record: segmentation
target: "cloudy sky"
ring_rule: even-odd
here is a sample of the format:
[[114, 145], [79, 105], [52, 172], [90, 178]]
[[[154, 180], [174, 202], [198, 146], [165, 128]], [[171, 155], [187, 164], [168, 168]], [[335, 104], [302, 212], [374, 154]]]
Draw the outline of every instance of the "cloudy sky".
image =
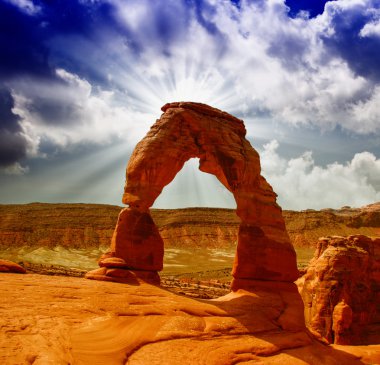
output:
[[[83, 202], [121, 204], [125, 168], [133, 148], [160, 115], [160, 107], [167, 102], [184, 100], [204, 102], [244, 119], [250, 142], [261, 154], [263, 174], [278, 193], [278, 200], [284, 209], [301, 209], [365, 205], [380, 200], [380, 2], [375, 0], [131, 0], [0, 0], [0, 203], [55, 202]], [[233, 198], [214, 177], [197, 171], [197, 160], [191, 160], [156, 201], [155, 207], [214, 206], [235, 207]]]

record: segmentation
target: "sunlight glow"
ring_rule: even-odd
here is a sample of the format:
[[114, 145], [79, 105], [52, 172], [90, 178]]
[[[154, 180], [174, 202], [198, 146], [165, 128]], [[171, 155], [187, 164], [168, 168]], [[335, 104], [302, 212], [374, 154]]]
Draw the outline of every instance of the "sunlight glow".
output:
[[194, 158], [187, 161], [182, 169], [171, 183], [165, 187], [160, 195], [155, 202], [154, 208], [168, 208], [166, 209], [193, 207], [209, 207], [236, 208], [236, 203], [233, 196], [218, 180], [214, 175], [201, 172], [198, 168], [199, 163], [199, 159]]

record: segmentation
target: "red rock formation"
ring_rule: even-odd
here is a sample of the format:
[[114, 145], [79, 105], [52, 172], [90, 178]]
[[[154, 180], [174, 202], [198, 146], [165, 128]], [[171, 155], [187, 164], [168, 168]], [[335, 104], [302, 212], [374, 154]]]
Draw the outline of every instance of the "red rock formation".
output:
[[[234, 196], [237, 206], [236, 212], [241, 220], [238, 236], [238, 241], [233, 272], [232, 290], [247, 286], [246, 280], [294, 281], [298, 275], [295, 252], [290, 242], [281, 213], [281, 209], [276, 202], [276, 196], [271, 187], [261, 175], [259, 155], [245, 138], [246, 131], [242, 121], [226, 113], [203, 104], [186, 102], [166, 104], [162, 109], [164, 113], [147, 134], [137, 145], [129, 161], [123, 198], [123, 202], [129, 206], [120, 213], [111, 246], [111, 253], [105, 257], [113, 256], [123, 259], [127, 267], [135, 271], [161, 271], [163, 259], [163, 242], [151, 218], [149, 209], [167, 184], [171, 182], [187, 160], [196, 157], [200, 159], [200, 170], [215, 175], [219, 180]], [[107, 279], [113, 276], [107, 271]], [[90, 272], [88, 278], [96, 278]]]
[[21, 273], [26, 273], [26, 270], [21, 266], [11, 261], [0, 259], [0, 272], [4, 272]]
[[312, 330], [317, 332], [329, 342], [343, 345], [356, 344], [379, 343], [380, 339], [380, 239], [372, 239], [366, 236], [356, 235], [357, 236], [342, 237], [336, 236], [320, 239], [315, 255], [306, 273], [298, 282], [300, 291], [304, 301], [306, 323]]

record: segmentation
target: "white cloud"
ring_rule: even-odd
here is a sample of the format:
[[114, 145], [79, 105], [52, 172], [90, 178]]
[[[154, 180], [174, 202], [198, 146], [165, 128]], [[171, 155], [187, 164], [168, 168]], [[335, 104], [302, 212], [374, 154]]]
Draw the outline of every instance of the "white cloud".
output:
[[140, 139], [146, 132], [154, 118], [151, 114], [142, 112], [117, 103], [114, 92], [93, 87], [88, 81], [59, 68], [56, 72], [63, 82], [43, 82], [39, 80], [29, 80], [25, 83], [19, 81], [14, 84], [13, 95], [15, 102], [13, 112], [21, 117], [20, 124], [28, 141], [28, 157], [42, 156], [39, 152], [40, 142], [44, 139], [49, 141], [58, 147], [63, 148], [78, 143], [85, 143], [108, 144], [116, 139], [124, 139], [126, 143]]
[[16, 162], [15, 163], [9, 166], [2, 168], [0, 168], [0, 172], [3, 173], [7, 175], [23, 175], [29, 172], [29, 167], [25, 166], [22, 166], [20, 163]]
[[232, 75], [231, 80], [240, 99], [244, 99], [246, 105], [258, 105], [269, 112], [272, 118], [280, 122], [296, 125], [315, 125], [324, 130], [330, 130], [339, 125], [348, 130], [358, 133], [380, 132], [380, 124], [375, 124], [362, 118], [358, 120], [356, 115], [352, 111], [360, 101], [371, 97], [373, 90], [372, 82], [354, 74], [345, 61], [339, 58], [329, 55], [321, 38], [329, 32], [334, 16], [326, 16], [311, 20], [302, 18], [291, 19], [287, 16], [280, 2], [266, 2], [263, 8], [254, 4], [242, 6], [242, 12], [233, 20], [221, 5], [215, 20], [219, 29], [223, 30], [230, 43], [230, 48], [227, 56], [220, 61], [225, 70], [222, 74]]
[[351, 116], [348, 121], [357, 132], [368, 133], [375, 132], [379, 129], [380, 115], [380, 86], [376, 86], [371, 96], [366, 100], [361, 100], [356, 103], [352, 104], [349, 112]]
[[16, 6], [21, 10], [27, 14], [30, 15], [35, 15], [41, 12], [41, 7], [37, 5], [34, 4], [33, 1], [29, 0], [5, 0], [8, 2]]
[[[234, 113], [244, 112], [247, 119], [253, 118], [260, 119], [259, 115], [263, 110], [276, 122], [294, 125], [312, 125], [324, 130], [332, 130], [337, 126], [355, 133], [380, 133], [380, 124], [373, 122], [374, 111], [368, 121], [357, 112], [364, 103], [367, 109], [373, 109], [368, 102], [374, 98], [375, 87], [373, 81], [357, 75], [342, 58], [332, 55], [323, 42], [322, 37], [331, 37], [334, 32], [334, 21], [337, 14], [353, 11], [365, 13], [371, 9], [372, 0], [349, 1], [341, 0], [327, 3], [325, 13], [312, 20], [302, 15], [294, 19], [289, 17], [283, 0], [258, 2], [242, 1], [239, 10], [231, 2], [207, 1], [202, 9], [202, 16], [207, 25], [202, 24], [195, 10], [190, 10], [173, 1], [152, 3], [145, 0], [140, 2], [136, 8], [131, 1], [110, 0], [117, 8], [118, 19], [133, 33], [131, 37], [139, 46], [138, 56], [133, 55], [130, 47], [119, 46], [120, 75], [113, 77], [117, 85], [131, 91], [136, 97], [132, 102], [136, 103], [137, 99], [158, 109], [165, 102], [176, 100], [189, 100], [205, 102]], [[162, 42], [162, 32], [156, 27], [163, 22], [168, 25], [175, 24], [175, 34], [170, 36], [166, 42]], [[162, 5], [162, 12], [156, 9]], [[113, 53], [118, 53], [117, 49], [113, 48]]]
[[359, 34], [360, 34], [361, 37], [366, 37], [375, 36], [380, 37], [380, 19], [379, 19], [375, 22], [367, 23], [361, 30]]
[[[62, 69], [56, 70], [57, 74], [65, 83], [49, 83], [39, 80], [13, 85], [17, 112], [23, 117], [24, 125], [33, 127], [35, 139], [45, 136], [61, 146], [86, 141], [101, 143], [108, 141], [111, 136], [125, 136], [135, 143], [160, 113], [159, 108], [168, 101], [187, 100], [204, 102], [236, 114], [243, 114], [247, 124], [253, 119], [264, 122], [268, 118], [283, 124], [316, 126], [323, 130], [331, 130], [338, 126], [355, 133], [380, 133], [379, 112], [379, 90], [371, 81], [356, 75], [344, 60], [329, 54], [321, 38], [332, 35], [334, 15], [356, 8], [360, 10], [370, 8], [371, 0], [350, 1], [342, 0], [326, 3], [326, 12], [313, 20], [301, 15], [294, 19], [289, 17], [283, 0], [256, 2], [242, 1], [240, 10], [230, 2], [209, 0], [203, 5], [201, 16], [208, 25], [203, 24], [195, 9], [174, 1], [133, 1], [107, 0], [115, 6], [116, 17], [122, 26], [126, 27], [128, 35], [103, 32], [97, 45], [96, 63], [102, 65], [106, 77], [115, 87], [112, 91], [95, 88], [88, 80]], [[63, 48], [70, 49], [70, 40], [78, 48], [78, 39], [67, 37]], [[81, 39], [81, 46], [89, 54], [94, 45]], [[378, 24], [368, 23], [362, 30], [363, 35]], [[59, 120], [49, 120], [48, 111], [53, 110]], [[27, 8], [28, 0], [17, 0]], [[89, 57], [89, 69], [95, 62]], [[133, 52], [133, 41], [138, 50]], [[124, 90], [123, 94], [115, 90]]]
[[[358, 13], [371, 11], [372, 0], [339, 0], [327, 3], [325, 13], [314, 19], [309, 19], [303, 14], [295, 19], [289, 18], [284, 0], [258, 1], [241, 1], [240, 10], [229, 1], [206, 0], [199, 15], [195, 9], [173, 0], [148, 1], [108, 0], [115, 8], [116, 16], [125, 33], [103, 32], [95, 43], [69, 35], [61, 44], [58, 36], [53, 40], [61, 53], [72, 52], [69, 56], [75, 61], [78, 48], [85, 51], [88, 63], [81, 57], [81, 67], [102, 72], [114, 88], [110, 90], [95, 86], [83, 77], [59, 68], [56, 73], [62, 82], [51, 82], [35, 79], [12, 81], [15, 104], [14, 112], [22, 117], [21, 124], [28, 140], [28, 156], [38, 156], [41, 141], [46, 139], [62, 148], [78, 143], [108, 144], [115, 138], [120, 138], [133, 145], [143, 136], [160, 113], [160, 107], [168, 101], [187, 100], [204, 102], [244, 117], [250, 135], [250, 121], [265, 123], [269, 119], [281, 124], [316, 126], [323, 130], [332, 130], [338, 126], [353, 133], [366, 134], [380, 132], [380, 88], [371, 81], [354, 73], [347, 62], [327, 49], [322, 38], [333, 36], [335, 15], [356, 9]], [[298, 166], [301, 171], [319, 171], [310, 153], [288, 162], [277, 155], [275, 143], [265, 149], [267, 155], [272, 154], [266, 165], [269, 172], [274, 165], [273, 177], [277, 168], [285, 172]], [[360, 35], [365, 38], [378, 30], [378, 21], [372, 21], [363, 26]], [[33, 3], [27, 0], [11, 0], [25, 9], [33, 9]]]
[[375, 202], [380, 200], [380, 159], [368, 152], [363, 152], [355, 154], [352, 160], [342, 164], [337, 162], [324, 166], [317, 166], [310, 150], [298, 157], [287, 160], [279, 155], [277, 151], [279, 145], [277, 141], [272, 141], [265, 145], [261, 155], [262, 173], [278, 195], [278, 202], [285, 209], [301, 210], [311, 208], [315, 209], [330, 208], [337, 208], [347, 205], [358, 207]]

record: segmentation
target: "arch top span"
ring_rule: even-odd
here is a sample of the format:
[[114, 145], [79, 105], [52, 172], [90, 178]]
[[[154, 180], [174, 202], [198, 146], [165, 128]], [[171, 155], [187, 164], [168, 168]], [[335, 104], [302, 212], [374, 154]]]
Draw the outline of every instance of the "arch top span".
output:
[[[159, 277], [153, 274], [162, 269], [164, 244], [150, 215], [149, 209], [165, 187], [171, 182], [187, 160], [195, 157], [199, 158], [199, 170], [215, 175], [219, 180], [233, 195], [236, 201], [236, 212], [241, 220], [238, 236], [238, 242], [234, 264], [232, 289], [246, 288], [252, 281], [263, 280], [293, 282], [298, 276], [295, 253], [286, 231], [281, 209], [276, 202], [276, 194], [261, 174], [260, 160], [259, 155], [246, 138], [246, 130], [243, 121], [227, 113], [204, 104], [189, 102], [166, 103], [162, 108], [163, 113], [146, 135], [137, 145], [131, 156], [127, 168], [123, 202], [129, 206], [120, 213], [111, 244], [111, 252], [100, 260], [101, 265], [110, 267], [123, 267], [128, 271], [150, 272], [159, 282]], [[118, 261], [118, 266], [111, 263]]]
[[164, 112], [171, 108], [186, 109], [192, 110], [200, 114], [204, 114], [205, 116], [221, 118], [237, 124], [243, 136], [247, 135], [245, 127], [243, 120], [240, 119], [226, 112], [220, 110], [216, 108], [210, 106], [206, 104], [193, 102], [173, 102], [171, 103], [167, 103], [160, 109]]
[[164, 113], [151, 128], [147, 135], [137, 145], [132, 155], [127, 168], [126, 181], [123, 198], [123, 203], [143, 210], [152, 206], [164, 187], [172, 181], [177, 173], [181, 170], [185, 162], [191, 158], [197, 157], [200, 161], [199, 170], [215, 175], [225, 187], [235, 195], [238, 191], [243, 191], [259, 185], [260, 167], [259, 155], [245, 138], [246, 130], [243, 121], [227, 113], [204, 104], [187, 102], [168, 103], [162, 107]]

